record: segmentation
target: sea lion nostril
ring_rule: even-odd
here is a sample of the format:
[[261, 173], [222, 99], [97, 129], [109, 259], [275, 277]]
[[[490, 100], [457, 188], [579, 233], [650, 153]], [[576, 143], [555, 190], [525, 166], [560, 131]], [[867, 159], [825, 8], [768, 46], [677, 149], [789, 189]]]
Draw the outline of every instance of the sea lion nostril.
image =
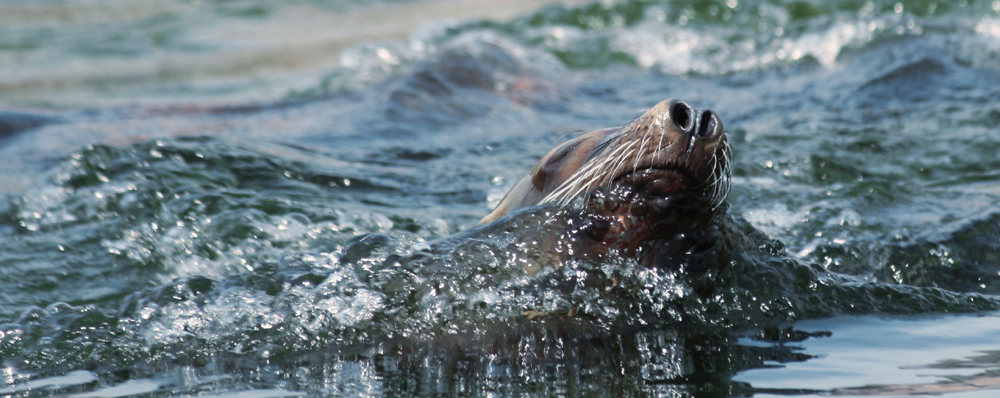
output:
[[679, 129], [686, 133], [691, 133], [695, 119], [694, 114], [694, 110], [686, 104], [682, 102], [676, 102], [671, 108], [669, 112], [669, 117]]
[[701, 120], [698, 127], [697, 136], [700, 137], [710, 137], [717, 132], [719, 123], [717, 118], [713, 112], [709, 110], [705, 110], [701, 116]]

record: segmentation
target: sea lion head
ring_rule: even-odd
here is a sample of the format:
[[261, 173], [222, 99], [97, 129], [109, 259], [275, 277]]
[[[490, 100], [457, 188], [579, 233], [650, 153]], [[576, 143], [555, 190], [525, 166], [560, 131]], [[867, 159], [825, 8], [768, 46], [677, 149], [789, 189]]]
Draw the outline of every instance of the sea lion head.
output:
[[721, 119], [711, 110], [697, 110], [679, 100], [667, 100], [658, 104], [638, 118], [621, 127], [593, 131], [563, 144], [551, 151], [515, 185], [494, 211], [479, 223], [489, 223], [519, 208], [541, 204], [550, 204], [562, 208], [578, 208], [583, 216], [575, 230], [593, 240], [586, 247], [602, 247], [601, 251], [616, 250], [644, 256], [661, 251], [663, 244], [647, 244], [654, 241], [668, 241], [704, 227], [715, 217], [725, 212], [730, 183], [730, 150]]
[[[681, 101], [667, 100], [658, 104], [638, 118], [621, 127], [593, 131], [563, 144], [551, 151], [513, 187], [493, 212], [481, 220], [480, 224], [491, 222], [518, 208], [545, 203], [566, 206], [580, 200], [591, 210], [613, 211], [626, 201], [653, 201], [652, 205], [665, 205], [661, 201], [683, 199], [691, 209], [715, 211], [723, 207], [729, 191], [730, 173], [730, 150], [721, 120], [710, 110], [698, 111]], [[600, 199], [602, 206], [595, 208], [595, 199]], [[607, 202], [613, 198], [619, 201]]]

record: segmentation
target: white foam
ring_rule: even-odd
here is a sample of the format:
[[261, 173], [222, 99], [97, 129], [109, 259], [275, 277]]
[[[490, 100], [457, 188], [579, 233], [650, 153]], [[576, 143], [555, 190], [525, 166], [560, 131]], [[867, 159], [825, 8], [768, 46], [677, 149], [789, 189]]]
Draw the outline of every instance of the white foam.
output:
[[151, 393], [158, 390], [166, 384], [164, 381], [151, 379], [137, 379], [133, 380], [129, 380], [121, 384], [109, 387], [99, 389], [93, 392], [69, 395], [70, 398], [113, 398]]
[[11, 394], [44, 388], [51, 389], [90, 383], [97, 380], [97, 376], [90, 371], [78, 370], [72, 371], [62, 376], [49, 377], [33, 380], [20, 384], [3, 388], [0, 388], [0, 394]]
[[[886, 32], [904, 35], [921, 35], [924, 28], [914, 21], [895, 14], [885, 16], [846, 20], [836, 19], [824, 26], [813, 26], [794, 36], [784, 30], [788, 16], [776, 11], [772, 17], [776, 27], [755, 35], [747, 35], [743, 27], [736, 29], [713, 29], [687, 24], [665, 24], [654, 16], [636, 25], [611, 29], [604, 32], [612, 49], [632, 55], [639, 66], [669, 74], [699, 73], [712, 75], [764, 68], [777, 64], [795, 62], [811, 57], [824, 66], [833, 66], [844, 49], [864, 46]], [[561, 35], [549, 34], [546, 42], [551, 48], [577, 50], [602, 33], [588, 32], [566, 33], [574, 30], [561, 28]], [[983, 26], [984, 31], [992, 32], [991, 28]]]
[[975, 32], [980, 35], [993, 38], [1000, 38], [1000, 19], [994, 18], [985, 18], [976, 24], [974, 28]]

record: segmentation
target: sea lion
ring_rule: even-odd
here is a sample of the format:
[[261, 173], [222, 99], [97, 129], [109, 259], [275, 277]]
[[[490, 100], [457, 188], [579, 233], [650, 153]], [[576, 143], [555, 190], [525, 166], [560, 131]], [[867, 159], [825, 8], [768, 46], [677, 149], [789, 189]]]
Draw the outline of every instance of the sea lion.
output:
[[558, 208], [577, 210], [559, 223], [562, 232], [556, 239], [542, 239], [535, 256], [543, 257], [524, 266], [533, 275], [547, 263], [568, 256], [600, 256], [613, 251], [637, 259], [646, 266], [658, 266], [680, 254], [692, 252], [711, 227], [711, 222], [725, 213], [730, 184], [730, 149], [722, 123], [716, 114], [709, 110], [698, 111], [682, 101], [665, 100], [624, 126], [593, 131], [563, 144], [546, 154], [539, 163], [522, 177], [494, 210], [480, 221], [481, 225], [496, 221], [519, 209], [536, 205], [552, 205]]

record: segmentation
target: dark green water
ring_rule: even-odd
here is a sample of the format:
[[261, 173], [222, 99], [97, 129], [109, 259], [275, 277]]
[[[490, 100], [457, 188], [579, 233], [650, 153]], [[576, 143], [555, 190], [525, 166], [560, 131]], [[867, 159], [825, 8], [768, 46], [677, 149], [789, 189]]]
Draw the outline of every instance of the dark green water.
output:
[[[871, 383], [861, 377], [826, 383], [776, 384], [756, 377], [779, 365], [827, 364], [808, 348], [862, 323], [891, 343], [895, 328], [855, 317], [804, 327], [793, 322], [842, 315], [902, 316], [930, 336], [952, 336], [943, 326], [981, 332], [967, 341], [904, 366], [965, 359], [975, 351], [997, 351], [1000, 322], [982, 312], [1000, 310], [1000, 2], [629, 2], [546, 8], [506, 23], [479, 21], [448, 25], [403, 42], [361, 44], [347, 52], [340, 67], [275, 102], [213, 106], [190, 105], [115, 107], [33, 112], [49, 122], [31, 130], [9, 129], [1, 138], [0, 232], [0, 395], [47, 396], [94, 392], [94, 396], [224, 396], [241, 392], [258, 396], [676, 396], [711, 397], [819, 393]], [[729, 217], [718, 221], [728, 266], [707, 295], [702, 281], [684, 273], [637, 267], [633, 259], [613, 258], [603, 264], [569, 260], [530, 277], [520, 267], [524, 244], [547, 231], [545, 220], [565, 216], [548, 207], [514, 216], [517, 227], [472, 229], [523, 173], [553, 146], [583, 131], [624, 124], [667, 97], [719, 113], [734, 151]], [[870, 342], [835, 348], [870, 353]], [[944, 313], [970, 314], [964, 318], [921, 318]], [[884, 385], [910, 382], [886, 377]], [[986, 375], [998, 367], [986, 360]]]

